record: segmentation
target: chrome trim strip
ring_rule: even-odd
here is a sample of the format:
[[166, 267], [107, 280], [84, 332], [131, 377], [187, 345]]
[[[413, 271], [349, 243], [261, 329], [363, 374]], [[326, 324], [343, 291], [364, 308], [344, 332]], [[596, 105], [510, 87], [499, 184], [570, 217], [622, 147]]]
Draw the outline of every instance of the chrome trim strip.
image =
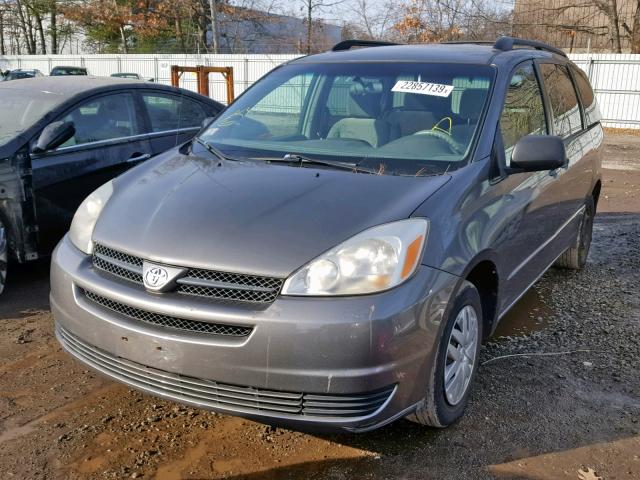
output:
[[575, 219], [575, 217], [582, 213], [582, 212], [587, 208], [583, 205], [580, 209], [569, 218], [554, 234], [541, 245], [532, 253], [520, 264], [514, 269], [508, 277], [507, 281], [511, 280], [512, 278], [545, 248]]
[[150, 132], [124, 137], [120, 137], [112, 139], [89, 142], [77, 145], [73, 145], [59, 148], [51, 152], [47, 152], [43, 155], [38, 155], [37, 158], [53, 156], [64, 153], [71, 152], [85, 148], [95, 148], [102, 147], [124, 142], [128, 142], [134, 140], [141, 140], [154, 138], [172, 134], [186, 133], [199, 130], [199, 127], [190, 127], [188, 128], [184, 128], [158, 132]]

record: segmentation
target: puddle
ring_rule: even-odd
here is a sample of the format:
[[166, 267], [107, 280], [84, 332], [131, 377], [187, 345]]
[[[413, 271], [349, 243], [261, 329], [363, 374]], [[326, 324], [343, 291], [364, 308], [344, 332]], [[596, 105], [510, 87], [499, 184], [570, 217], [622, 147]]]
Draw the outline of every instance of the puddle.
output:
[[543, 302], [538, 291], [534, 287], [527, 292], [501, 320], [494, 334], [495, 338], [507, 336], [522, 336], [533, 332], [542, 330], [548, 325], [549, 319], [553, 314], [553, 310]]

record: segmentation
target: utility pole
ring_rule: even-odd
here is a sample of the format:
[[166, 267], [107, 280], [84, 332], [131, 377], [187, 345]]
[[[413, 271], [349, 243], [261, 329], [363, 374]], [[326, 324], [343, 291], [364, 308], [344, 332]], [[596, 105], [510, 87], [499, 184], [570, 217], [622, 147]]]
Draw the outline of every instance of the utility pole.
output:
[[218, 0], [209, 0], [210, 11], [211, 15], [212, 40], [213, 48], [213, 54], [220, 54], [219, 47], [219, 40], [218, 23], [217, 6]]

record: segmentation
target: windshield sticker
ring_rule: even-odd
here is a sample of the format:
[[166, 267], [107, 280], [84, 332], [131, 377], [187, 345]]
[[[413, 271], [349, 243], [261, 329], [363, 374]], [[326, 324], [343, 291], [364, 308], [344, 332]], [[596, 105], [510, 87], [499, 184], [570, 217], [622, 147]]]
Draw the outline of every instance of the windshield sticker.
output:
[[396, 83], [392, 89], [393, 92], [412, 93], [444, 97], [448, 97], [454, 89], [454, 86], [427, 82], [401, 80]]

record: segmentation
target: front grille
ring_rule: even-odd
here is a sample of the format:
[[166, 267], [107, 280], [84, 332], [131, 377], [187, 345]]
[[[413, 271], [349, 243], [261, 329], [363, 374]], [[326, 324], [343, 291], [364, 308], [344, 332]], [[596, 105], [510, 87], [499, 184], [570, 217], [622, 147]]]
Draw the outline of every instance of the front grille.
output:
[[364, 417], [374, 414], [383, 407], [394, 390], [394, 385], [378, 391], [360, 394], [312, 394], [300, 392], [289, 392], [226, 384], [162, 371], [118, 357], [85, 342], [62, 327], [58, 325], [57, 335], [64, 348], [83, 362], [99, 371], [127, 384], [155, 394], [213, 409], [217, 408], [256, 414], [263, 413], [284, 417], [331, 417], [355, 419]]
[[[276, 299], [280, 292], [284, 283], [283, 279], [193, 268], [188, 270], [184, 276], [178, 279], [176, 291], [181, 294], [242, 302], [271, 303]], [[118, 277], [138, 284], [143, 285], [143, 259], [96, 243], [94, 250], [93, 259], [93, 267]]]
[[252, 327], [230, 325], [185, 319], [175, 317], [148, 311], [134, 307], [109, 299], [90, 291], [83, 289], [79, 289], [86, 299], [102, 307], [132, 319], [157, 326], [178, 330], [216, 335], [238, 337], [246, 337], [253, 331]]

